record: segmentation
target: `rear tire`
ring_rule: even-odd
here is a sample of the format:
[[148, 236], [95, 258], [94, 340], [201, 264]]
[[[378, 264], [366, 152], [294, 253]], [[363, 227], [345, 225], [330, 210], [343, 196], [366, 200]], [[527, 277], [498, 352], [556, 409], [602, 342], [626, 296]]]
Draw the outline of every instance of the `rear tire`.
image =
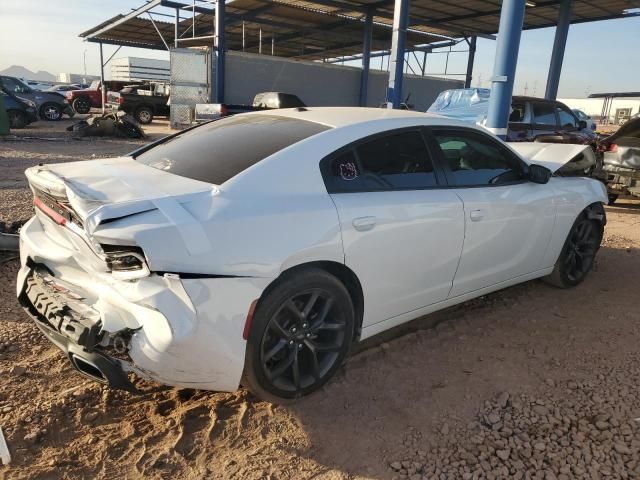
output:
[[608, 194], [608, 205], [612, 205], [615, 203], [619, 196], [619, 194]]
[[150, 124], [153, 119], [153, 110], [148, 107], [139, 107], [135, 112], [134, 116], [137, 121], [141, 124]]
[[349, 351], [353, 337], [355, 319], [354, 308], [347, 289], [337, 278], [321, 269], [311, 268], [285, 275], [278, 283], [268, 289], [257, 305], [247, 343], [243, 384], [257, 396], [265, 400], [281, 403], [307, 395], [321, 388], [334, 374], [341, 365]]
[[24, 128], [29, 124], [28, 119], [26, 115], [22, 112], [17, 110], [8, 110], [7, 113], [10, 129], [20, 129]]
[[587, 216], [586, 212], [582, 212], [572, 226], [553, 271], [549, 276], [542, 278], [545, 282], [560, 288], [568, 288], [576, 286], [582, 282], [591, 270], [603, 236], [604, 228], [603, 223]]
[[79, 97], [73, 100], [72, 105], [73, 109], [79, 114], [85, 114], [89, 113], [91, 108], [91, 104], [90, 100], [84, 97]]

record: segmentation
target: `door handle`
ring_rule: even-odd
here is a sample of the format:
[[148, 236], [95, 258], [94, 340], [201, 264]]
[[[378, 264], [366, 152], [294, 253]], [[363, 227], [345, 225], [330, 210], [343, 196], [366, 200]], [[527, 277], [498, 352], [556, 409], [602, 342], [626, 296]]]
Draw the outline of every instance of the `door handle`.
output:
[[482, 220], [484, 217], [484, 212], [481, 210], [472, 210], [470, 213], [470, 217], [471, 221], [475, 221], [474, 222]]
[[372, 216], [367, 216], [365, 217], [361, 217], [353, 219], [352, 224], [356, 230], [361, 231], [367, 231], [372, 229], [376, 224], [376, 217]]

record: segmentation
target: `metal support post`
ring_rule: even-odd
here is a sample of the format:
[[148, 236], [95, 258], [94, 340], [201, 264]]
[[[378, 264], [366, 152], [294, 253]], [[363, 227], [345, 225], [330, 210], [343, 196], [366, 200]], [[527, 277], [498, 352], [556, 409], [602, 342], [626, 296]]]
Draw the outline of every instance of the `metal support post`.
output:
[[503, 0], [500, 19], [498, 37], [495, 56], [490, 100], [488, 105], [487, 128], [501, 138], [506, 138], [516, 67], [525, 9], [525, 0]]
[[365, 17], [364, 28], [363, 48], [362, 67], [360, 87], [360, 92], [359, 105], [364, 107], [367, 103], [368, 89], [370, 65], [373, 24], [374, 13], [374, 9], [368, 9]]
[[402, 101], [402, 85], [405, 55], [406, 32], [408, 23], [409, 4], [409, 0], [395, 0], [392, 39], [392, 43], [389, 62], [390, 66], [389, 71], [389, 77], [387, 95], [387, 108], [399, 108]]
[[103, 48], [102, 42], [99, 42], [99, 49], [100, 71], [101, 95], [101, 111], [104, 116], [105, 113], [105, 102], [106, 90], [104, 72]]
[[215, 38], [214, 43], [216, 51], [215, 83], [214, 87], [215, 93], [214, 99], [215, 103], [224, 103], [225, 72], [225, 51], [226, 47], [225, 36], [225, 0], [217, 0], [216, 4], [215, 21]]
[[545, 93], [545, 99], [556, 100], [558, 89], [565, 49], [570, 25], [572, 9], [572, 0], [562, 0], [556, 29], [551, 59], [548, 74]]
[[474, 63], [476, 50], [477, 38], [476, 36], [472, 36], [468, 41], [469, 47], [467, 67], [465, 81], [465, 88], [470, 88], [472, 80], [473, 74]]

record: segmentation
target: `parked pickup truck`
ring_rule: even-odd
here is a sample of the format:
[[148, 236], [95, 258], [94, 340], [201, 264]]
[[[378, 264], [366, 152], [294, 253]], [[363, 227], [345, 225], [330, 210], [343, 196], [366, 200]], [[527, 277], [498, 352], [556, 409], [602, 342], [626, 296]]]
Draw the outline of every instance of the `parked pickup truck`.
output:
[[[91, 108], [101, 108], [102, 104], [101, 96], [103, 91], [101, 83], [99, 80], [94, 80], [89, 87], [85, 89], [75, 90], [65, 92], [65, 97], [77, 114], [88, 114]], [[106, 91], [118, 91], [125, 86], [131, 84], [131, 82], [115, 81], [105, 81]]]
[[294, 94], [278, 92], [262, 92], [255, 95], [252, 105], [232, 104], [202, 104], [196, 105], [196, 121], [205, 121], [225, 116], [254, 111], [287, 108], [297, 108], [306, 106], [302, 100]]
[[168, 104], [169, 96], [169, 85], [164, 83], [156, 82], [151, 82], [143, 85], [134, 85], [126, 86], [118, 92], [109, 91], [107, 94], [107, 104], [110, 108], [123, 111], [133, 116], [140, 124], [150, 124], [155, 116], [168, 116], [170, 109]]

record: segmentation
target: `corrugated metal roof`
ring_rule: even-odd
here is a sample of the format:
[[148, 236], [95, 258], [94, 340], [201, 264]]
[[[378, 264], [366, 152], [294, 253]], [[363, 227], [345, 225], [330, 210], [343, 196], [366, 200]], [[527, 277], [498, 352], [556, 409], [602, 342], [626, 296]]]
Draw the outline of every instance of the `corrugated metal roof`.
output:
[[[361, 53], [365, 13], [370, 8], [375, 8], [372, 50], [384, 50], [390, 47], [394, 0], [234, 0], [227, 3], [227, 24], [226, 28], [227, 48], [231, 50], [242, 50], [243, 27], [244, 23], [245, 51], [257, 52], [260, 44], [259, 37], [262, 31], [262, 53], [271, 53], [271, 43], [274, 38], [274, 53], [279, 56], [312, 59], [332, 58]], [[411, 0], [407, 49], [449, 38], [459, 38], [472, 35], [491, 35], [498, 31], [501, 2], [497, 0]], [[125, 15], [119, 15], [81, 34], [92, 41], [165, 50], [165, 44], [159, 37], [156, 27], [168, 45], [174, 44], [174, 24], [167, 21], [160, 21], [154, 16], [155, 27], [147, 13], [137, 18], [128, 18], [124, 21]], [[634, 8], [630, 0], [574, 0], [572, 22], [576, 23], [623, 17], [625, 9]], [[524, 24], [525, 30], [555, 25], [558, 15], [560, 0], [535, 1], [536, 7], [527, 7]], [[182, 38], [214, 35], [214, 15], [201, 7], [195, 17], [181, 20], [178, 35]], [[181, 42], [185, 46], [212, 45], [212, 38]], [[156, 6], [178, 5], [168, 0], [154, 0]], [[183, 11], [191, 9], [185, 3]]]

